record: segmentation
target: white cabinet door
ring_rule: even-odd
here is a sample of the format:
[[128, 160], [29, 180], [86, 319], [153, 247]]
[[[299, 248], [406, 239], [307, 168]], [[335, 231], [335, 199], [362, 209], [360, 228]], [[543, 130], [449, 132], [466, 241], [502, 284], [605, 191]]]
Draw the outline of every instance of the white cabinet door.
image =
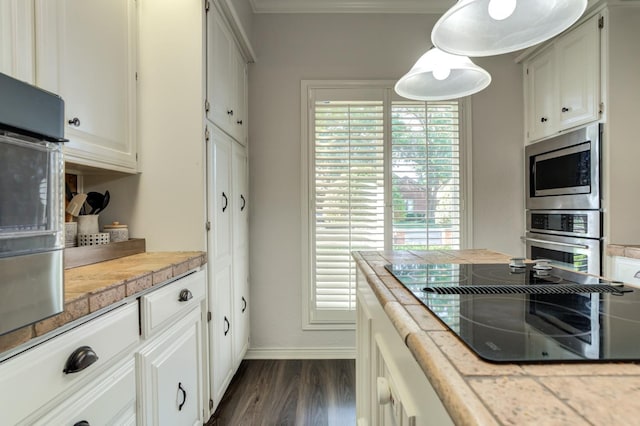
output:
[[541, 52], [524, 63], [525, 77], [525, 100], [527, 141], [532, 142], [581, 125], [598, 120], [600, 116], [600, 40], [599, 15], [597, 15], [555, 40]]
[[234, 272], [233, 271], [233, 213], [237, 206], [232, 180], [233, 140], [213, 124], [207, 127], [211, 133], [208, 155], [208, 191], [209, 217], [211, 222], [211, 229], [208, 235], [209, 254], [212, 264], [209, 269], [209, 309], [213, 317], [209, 323], [210, 375], [210, 394], [215, 406], [221, 399], [233, 375], [233, 342], [234, 322], [232, 305]]
[[36, 0], [36, 54], [37, 85], [60, 95], [65, 100], [65, 137], [70, 140], [65, 146], [66, 162], [87, 166], [134, 173], [137, 169], [135, 129], [136, 117], [136, 0]]
[[597, 120], [599, 117], [600, 41], [597, 15], [558, 40], [556, 45], [557, 53], [557, 64], [559, 73], [558, 90], [559, 88], [560, 128], [566, 129]]
[[140, 377], [140, 396], [142, 407], [140, 424], [176, 426], [185, 425], [203, 425], [202, 392], [202, 378], [204, 373], [201, 354], [202, 345], [201, 322], [201, 311], [199, 306], [164, 333], [159, 336], [137, 354], [138, 365]]
[[212, 140], [210, 144], [212, 149], [210, 161], [213, 169], [209, 185], [211, 189], [210, 199], [210, 208], [214, 238], [212, 242], [214, 265], [230, 263], [233, 249], [232, 244], [232, 213], [235, 204], [232, 192], [231, 180], [232, 156], [232, 140], [214, 126], [208, 126], [212, 131]]
[[625, 283], [640, 286], [640, 259], [629, 258], [616, 256], [617, 257], [613, 257], [613, 279]]
[[0, 0], [0, 72], [34, 85], [35, 50], [34, 41], [34, 0]]
[[246, 74], [247, 68], [246, 63], [239, 50], [234, 43], [232, 53], [232, 57], [230, 63], [233, 66], [232, 71], [232, 86], [234, 90], [232, 97], [233, 113], [231, 125], [232, 129], [232, 137], [243, 145], [246, 145], [247, 112], [246, 103]]
[[211, 397], [214, 402], [214, 406], [218, 405], [234, 373], [233, 354], [233, 322], [231, 302], [232, 288], [232, 273], [231, 263], [227, 266], [218, 268], [214, 274], [213, 291], [210, 295], [210, 306], [213, 311], [212, 320], [209, 324], [209, 345], [211, 361], [210, 366], [210, 375]]
[[230, 131], [232, 109], [230, 107], [232, 94], [231, 83], [231, 75], [232, 69], [230, 63], [233, 46], [233, 38], [222, 18], [221, 14], [212, 7], [207, 16], [207, 98], [210, 104], [207, 113], [207, 118], [226, 131]]
[[207, 97], [209, 104], [206, 117], [241, 144], [245, 144], [247, 123], [246, 110], [246, 63], [236, 43], [233, 35], [221, 14], [214, 4], [207, 13]]
[[234, 254], [233, 258], [234, 282], [233, 306], [234, 324], [234, 363], [236, 367], [240, 364], [247, 350], [249, 342], [249, 299], [248, 254], [249, 250], [248, 243], [248, 175], [247, 152], [245, 148], [238, 144], [233, 145], [233, 163], [232, 168], [234, 195], [233, 226], [233, 238]]
[[[372, 338], [371, 333], [372, 321], [372, 317], [367, 308], [366, 302], [361, 299], [361, 294], [358, 293], [356, 328], [356, 416], [358, 424], [367, 424], [373, 421], [371, 404], [372, 398], [371, 394], [372, 390], [372, 385], [371, 380], [373, 376], [371, 358]], [[365, 277], [361, 274], [357, 274], [358, 281]], [[358, 286], [364, 285], [368, 285], [365, 280], [364, 284], [359, 281]]]
[[531, 60], [526, 66], [526, 77], [528, 124], [528, 140], [536, 140], [544, 137], [553, 134], [558, 125], [555, 112], [557, 109], [557, 97], [555, 79], [555, 53], [554, 49], [548, 49]]

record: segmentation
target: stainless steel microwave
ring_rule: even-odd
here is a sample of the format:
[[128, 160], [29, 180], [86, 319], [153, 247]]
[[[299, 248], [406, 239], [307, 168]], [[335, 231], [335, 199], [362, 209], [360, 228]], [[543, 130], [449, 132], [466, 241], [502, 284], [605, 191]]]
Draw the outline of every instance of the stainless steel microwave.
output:
[[600, 159], [602, 132], [602, 125], [596, 123], [550, 139], [529, 145], [525, 148], [526, 174], [526, 208], [530, 210], [553, 210], [557, 209], [572, 210], [599, 210], [601, 205], [600, 178]]

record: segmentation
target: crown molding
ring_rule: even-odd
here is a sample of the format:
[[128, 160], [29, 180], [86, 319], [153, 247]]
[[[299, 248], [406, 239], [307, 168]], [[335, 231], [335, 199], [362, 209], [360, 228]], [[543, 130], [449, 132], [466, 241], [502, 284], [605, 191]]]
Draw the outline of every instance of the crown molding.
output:
[[342, 0], [249, 0], [254, 13], [409, 13], [442, 14], [455, 4], [455, 0]]

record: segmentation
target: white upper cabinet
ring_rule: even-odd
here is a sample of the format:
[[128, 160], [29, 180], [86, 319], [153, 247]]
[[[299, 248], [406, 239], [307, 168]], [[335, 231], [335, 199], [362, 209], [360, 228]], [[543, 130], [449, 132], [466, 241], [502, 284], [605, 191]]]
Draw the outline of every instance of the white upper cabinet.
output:
[[600, 33], [597, 15], [557, 41], [556, 45], [559, 85], [560, 128], [565, 129], [598, 120], [599, 116], [600, 68]]
[[0, 72], [34, 85], [34, 51], [34, 0], [0, 0]]
[[528, 128], [527, 131], [528, 140], [536, 140], [553, 133], [558, 125], [558, 123], [553, 121], [557, 118], [552, 113], [557, 110], [557, 102], [555, 78], [555, 52], [553, 48], [548, 48], [533, 59], [526, 65], [527, 119]]
[[61, 95], [65, 102], [65, 137], [70, 140], [65, 146], [66, 161], [79, 165], [125, 172], [137, 172], [136, 125], [136, 0], [36, 0], [36, 85]]
[[600, 119], [600, 40], [599, 15], [596, 15], [566, 34], [558, 38], [538, 54], [524, 63], [525, 81], [526, 130], [528, 142], [532, 142], [571, 128]]
[[232, 34], [221, 13], [212, 5], [207, 16], [207, 118], [237, 141], [244, 145], [246, 144], [247, 113], [246, 102], [247, 91], [246, 86], [246, 62]]

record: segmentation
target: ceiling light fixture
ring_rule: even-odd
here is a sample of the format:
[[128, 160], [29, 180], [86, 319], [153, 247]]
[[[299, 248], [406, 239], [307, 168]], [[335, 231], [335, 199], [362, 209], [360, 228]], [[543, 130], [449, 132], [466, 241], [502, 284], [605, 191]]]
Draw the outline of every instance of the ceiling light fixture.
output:
[[468, 57], [449, 54], [433, 47], [423, 55], [410, 70], [395, 84], [395, 90], [399, 95], [409, 99], [430, 101], [441, 100], [449, 100], [471, 95], [480, 91], [487, 87], [491, 81], [491, 76], [487, 71], [473, 63]]
[[431, 37], [435, 46], [449, 53], [474, 57], [496, 55], [524, 49], [549, 39], [565, 30], [578, 20], [587, 7], [587, 0], [458, 0], [458, 2], [441, 17], [434, 26]]

